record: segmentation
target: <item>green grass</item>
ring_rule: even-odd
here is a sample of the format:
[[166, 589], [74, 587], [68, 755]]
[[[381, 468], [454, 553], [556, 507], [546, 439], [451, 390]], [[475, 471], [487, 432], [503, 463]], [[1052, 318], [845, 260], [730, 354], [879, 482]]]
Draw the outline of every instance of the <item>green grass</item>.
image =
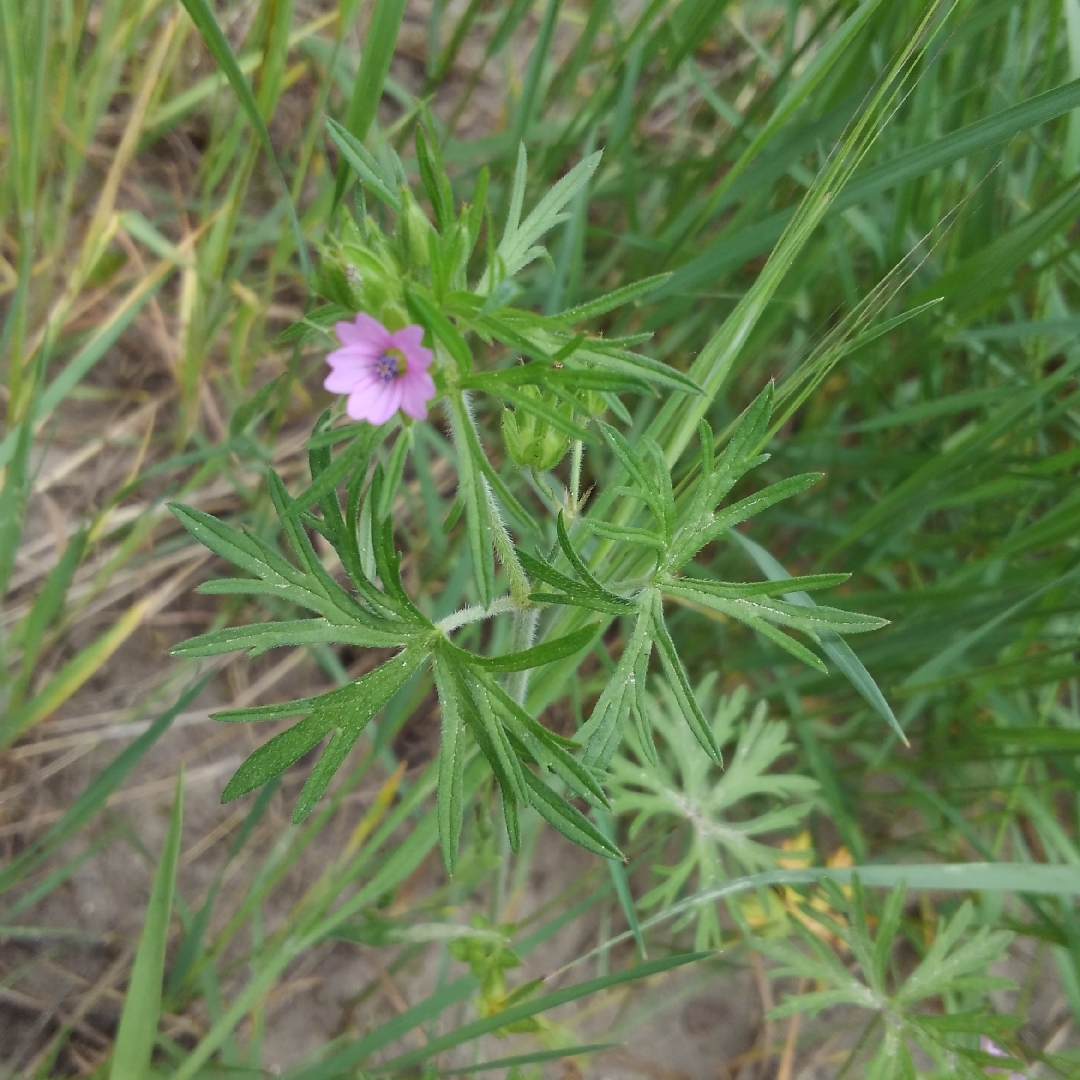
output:
[[[538, 1076], [560, 1048], [600, 1076], [607, 1030], [584, 1018], [642, 988], [718, 945], [722, 963], [776, 962], [857, 1004], [871, 984], [917, 1016], [924, 1076], [943, 1045], [974, 1048], [981, 1030], [1044, 1075], [1072, 1075], [1080, 1025], [1078, 611], [1080, 282], [1080, 5], [1074, 0], [648, 1], [632, 14], [614, 0], [433, 4], [421, 23], [405, 4], [85, 0], [47, 6], [0, 0], [3, 67], [0, 302], [5, 421], [0, 444], [0, 733], [7, 798], [0, 853], [0, 1009], [32, 1010], [34, 973], [70, 960], [60, 929], [98, 934], [98, 924], [51, 928], [41, 914], [123, 845], [145, 866], [145, 937], [114, 978], [131, 992], [118, 1023], [94, 1013], [88, 987], [30, 1019], [0, 1076], [143, 1075], [197, 1077], [263, 1070], [265, 1036], [293, 976], [342, 942], [377, 957], [405, 993], [395, 1018], [347, 1024], [287, 1074], [317, 1080], [377, 1067], [396, 1076], [493, 1064]], [[506, 611], [528, 594], [541, 558], [569, 602], [541, 623], [539, 648], [590, 623], [605, 627], [584, 656], [549, 650], [528, 680], [449, 655], [400, 675], [321, 802], [315, 779], [290, 826], [300, 787], [294, 773], [220, 812], [179, 859], [181, 798], [164, 848], [123, 797], [148, 769], [172, 790], [182, 751], [170, 724], [205, 701], [245, 710], [346, 685], [389, 657], [317, 637], [262, 662], [165, 656], [185, 635], [300, 618], [295, 595], [194, 597], [194, 585], [224, 570], [177, 528], [166, 503], [189, 504], [304, 560], [302, 518], [372, 452], [388, 480], [357, 513], [391, 520], [405, 587], [424, 621], [454, 620], [457, 646], [488, 661], [535, 644], [527, 617], [455, 615], [507, 593]], [[710, 469], [708, 445], [771, 455], [731, 489], [731, 503], [776, 484], [793, 494], [695, 555], [692, 576], [734, 583], [847, 573], [773, 597], [827, 670], [794, 661], [773, 623], [742, 620], [732, 599], [681, 584], [641, 616], [658, 648], [629, 733], [612, 766], [614, 815], [548, 816], [596, 852], [617, 844], [627, 864], [601, 859], [528, 924], [517, 916], [539, 845], [567, 845], [529, 806], [528, 781], [496, 747], [507, 813], [466, 733], [512, 726], [518, 705], [564, 732], [632, 705], [622, 681], [650, 662], [634, 622], [607, 587], [644, 575], [666, 511], [686, 513]], [[473, 398], [380, 448], [319, 429], [329, 304], [349, 305], [343, 214], [361, 205], [391, 236], [403, 197], [394, 159], [444, 238], [468, 202], [475, 304], [430, 275], [399, 301], [460, 370]], [[605, 414], [625, 446], [547, 384], [533, 397], [511, 379], [515, 356], [562, 347], [571, 373], [578, 326], [648, 358], [610, 360], [629, 383]], [[1014, 1022], [945, 1020], [992, 1009], [987, 986], [931, 977], [946, 953], [979, 968], [1006, 949], [1021, 986]], [[564, 437], [570, 456], [552, 470], [530, 475], [508, 460], [497, 395]], [[759, 1066], [764, 1070], [810, 1060], [827, 1026], [777, 1017]], [[814, 866], [844, 849], [863, 871], [852, 908], [846, 872], [783, 868], [780, 843], [805, 829]], [[208, 768], [254, 747], [237, 724], [185, 753], [189, 841], [194, 758]], [[595, 941], [564, 962], [571, 981], [530, 988], [545, 949], [569, 928]], [[438, 693], [449, 754], [430, 749], [403, 775], [403, 737], [432, 712]], [[875, 1041], [888, 1026], [872, 1009], [842, 1075], [891, 1075]], [[846, 643], [822, 622], [838, 607], [889, 622]], [[764, 731], [787, 732], [757, 771], [734, 757]], [[387, 582], [388, 552], [363, 548], [348, 574]], [[1054, 1022], [1025, 1012], [1046, 978], [1063, 993]], [[103, 730], [128, 720], [147, 724], [120, 749]], [[109, 686], [120, 711], [80, 730]], [[697, 959], [708, 986], [725, 986], [721, 962]], [[35, 792], [52, 792], [55, 816], [35, 822]], [[722, 775], [701, 750], [714, 742], [734, 763]], [[436, 954], [437, 984], [409, 975]], [[771, 417], [750, 408], [772, 381]], [[340, 577], [330, 547], [306, 548]], [[762, 852], [731, 838], [752, 827]], [[249, 770], [247, 791], [278, 770]]]

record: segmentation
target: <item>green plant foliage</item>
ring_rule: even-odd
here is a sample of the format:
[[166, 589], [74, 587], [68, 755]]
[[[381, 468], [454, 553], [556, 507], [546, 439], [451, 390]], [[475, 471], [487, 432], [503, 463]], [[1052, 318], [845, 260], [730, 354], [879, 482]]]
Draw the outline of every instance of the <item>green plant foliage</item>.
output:
[[853, 1055], [862, 1075], [878, 1080], [917, 1076], [914, 1053], [922, 1052], [935, 1064], [932, 1073], [919, 1069], [919, 1075], [982, 1078], [988, 1065], [1022, 1068], [1024, 1063], [1014, 1058], [992, 1056], [979, 1046], [979, 1035], [1000, 1041], [1014, 1029], [1016, 1020], [988, 1013], [984, 1008], [949, 1008], [944, 1014], [925, 1007], [945, 994], [950, 1001], [981, 1001], [988, 991], [1011, 988], [1011, 981], [990, 975], [988, 969], [1003, 957], [1012, 935], [983, 925], [973, 930], [974, 908], [967, 900], [950, 919], [940, 918], [931, 943], [912, 972], [901, 974], [894, 968], [894, 940], [901, 931], [906, 890], [902, 884], [888, 893], [871, 924], [871, 903], [856, 875], [848, 892], [831, 882], [823, 883], [833, 914], [804, 905], [805, 912], [840, 941], [853, 963], [847, 963], [820, 936], [799, 922], [796, 927], [804, 948], [787, 941], [754, 942], [756, 947], [779, 964], [776, 975], [793, 975], [813, 980], [817, 989], [788, 999], [771, 1012], [774, 1018], [836, 1006], [851, 1006], [871, 1016]]
[[[672, 907], [690, 886], [705, 890], [728, 879], [776, 867], [784, 852], [763, 840], [788, 833], [812, 810], [817, 783], [808, 777], [776, 772], [778, 762], [793, 750], [785, 724], [767, 720], [764, 701], [744, 723], [745, 690], [724, 698], [714, 693], [711, 678], [694, 693], [709, 717], [707, 722], [717, 747], [729, 747], [722, 772], [704, 754], [682, 720], [680, 699], [665, 680], [658, 683], [658, 694], [643, 694], [644, 724], [628, 736], [626, 750], [612, 759], [611, 772], [612, 808], [629, 819], [631, 840], [652, 826], [668, 837], [678, 861], [672, 864], [657, 863], [654, 872], [662, 880], [640, 898], [642, 908]], [[722, 939], [715, 905], [702, 905], [693, 915], [698, 948], [719, 947]], [[653, 745], [655, 735], [661, 737], [660, 749]]]
[[144, 925], [121, 1017], [109, 1073], [109, 1080], [136, 1080], [147, 1075], [158, 1034], [166, 947], [172, 911], [183, 818], [184, 785], [182, 771], [178, 779], [166, 842], [155, 876]]
[[[105, 958], [112, 927], [39, 925], [39, 910], [119, 843], [144, 844], [128, 800], [152, 791], [135, 773], [178, 716], [215, 747], [245, 732], [201, 723], [202, 691], [222, 724], [257, 724], [221, 797], [232, 805], [180, 855], [177, 810], [124, 1008], [113, 1071], [187, 1079], [268, 1074], [281, 994], [329, 943], [378, 955], [380, 980], [359, 991], [326, 1043], [285, 1068], [292, 1080], [506, 1070], [516, 1077], [633, 1037], [682, 990], [637, 991], [690, 962], [709, 987], [749, 953], [773, 958], [788, 1048], [761, 1068], [794, 1077], [833, 1015], [853, 1032], [839, 1077], [985, 1076], [985, 1068], [1076, 1075], [1070, 1030], [1028, 1013], [1044, 980], [1080, 1025], [1078, 552], [1080, 3], [1076, 0], [587, 0], [346, 0], [313, 8], [287, 0], [74, 0], [58, 5], [0, 0], [0, 307], [4, 419], [0, 440], [0, 717], [4, 810], [0, 965], [17, 952], [91, 945]], [[359, 314], [422, 331], [436, 396], [377, 427], [352, 420], [322, 385], [338, 324]], [[43, 1077], [110, 1069], [95, 1015], [56, 997], [7, 1072]], [[17, 812], [104, 744], [130, 739], [54, 818]], [[571, 883], [537, 911], [529, 888], [554, 846]], [[987, 971], [1001, 958], [1027, 970], [1010, 1017]], [[13, 1009], [39, 998], [28, 968], [0, 969]], [[613, 1030], [594, 1036], [567, 1007], [592, 995]], [[189, 909], [185, 873], [192, 860], [216, 861], [198, 903]], [[166, 952], [173, 866], [182, 939]], [[395, 1008], [385, 1021], [366, 1011], [385, 992]]]

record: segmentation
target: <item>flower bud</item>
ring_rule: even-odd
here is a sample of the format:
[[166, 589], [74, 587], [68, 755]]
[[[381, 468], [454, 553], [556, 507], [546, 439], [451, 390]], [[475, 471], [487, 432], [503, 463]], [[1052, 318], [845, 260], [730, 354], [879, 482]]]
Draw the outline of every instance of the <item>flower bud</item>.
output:
[[587, 390], [577, 394], [576, 396], [590, 416], [595, 417], [601, 416], [608, 408], [607, 403], [600, 393], [592, 390]]
[[[507, 451], [514, 463], [520, 467], [544, 471], [554, 468], [564, 456], [569, 446], [569, 438], [542, 419], [521, 408], [514, 410], [504, 410], [502, 420], [502, 432]], [[519, 390], [520, 395], [544, 402], [545, 395], [534, 386], [524, 386]], [[570, 418], [571, 414], [569, 407], [554, 400], [547, 400], [546, 404]]]
[[403, 206], [398, 216], [399, 241], [406, 266], [413, 271], [425, 269], [430, 263], [429, 237], [435, 232], [429, 220], [408, 189], [402, 189]]

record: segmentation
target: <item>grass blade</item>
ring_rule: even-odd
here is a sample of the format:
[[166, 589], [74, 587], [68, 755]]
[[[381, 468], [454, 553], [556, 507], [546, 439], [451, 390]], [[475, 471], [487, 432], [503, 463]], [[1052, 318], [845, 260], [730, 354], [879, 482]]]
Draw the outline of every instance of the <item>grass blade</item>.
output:
[[148, 1073], [159, 1024], [166, 948], [179, 855], [183, 816], [184, 790], [182, 769], [178, 779], [168, 834], [154, 880], [145, 922], [119, 1024], [109, 1076], [110, 1080], [144, 1080]]
[[289, 187], [279, 163], [264, 119], [258, 104], [229, 44], [206, 0], [182, 0], [184, 6], [215, 60], [228, 80], [271, 163], [282, 190], [305, 280], [310, 278], [312, 269], [306, 243]]
[[[363, 47], [359, 68], [346, 115], [344, 127], [356, 140], [362, 143], [375, 116], [393, 56], [394, 49], [406, 5], [406, 0], [378, 0]], [[342, 165], [337, 176], [334, 200], [336, 206], [345, 190], [347, 174]]]

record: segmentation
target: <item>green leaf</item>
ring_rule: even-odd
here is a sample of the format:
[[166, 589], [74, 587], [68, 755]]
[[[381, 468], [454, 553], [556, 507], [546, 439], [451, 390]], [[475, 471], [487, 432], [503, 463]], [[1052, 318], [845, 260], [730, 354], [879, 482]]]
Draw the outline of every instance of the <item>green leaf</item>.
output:
[[[868, 704], [883, 718], [906, 745], [908, 741], [892, 710], [877, 684], [847, 643], [838, 636], [823, 633], [819, 638], [822, 649]], [[733, 529], [729, 536], [749, 554], [761, 572], [774, 581], [791, 580], [791, 575], [767, 550]], [[804, 591], [784, 595], [789, 602], [806, 606], [816, 606], [814, 601]]]
[[[288, 511], [289, 517], [297, 517], [305, 510], [320, 502], [352, 474], [366, 471], [368, 461], [382, 430], [366, 424], [359, 430], [353, 432], [353, 441], [316, 476], [313, 475], [311, 485], [290, 501]], [[320, 441], [316, 435], [308, 443], [309, 453], [328, 448], [329, 443]], [[350, 428], [336, 429], [328, 433], [336, 436], [334, 442], [350, 434]]]
[[455, 679], [463, 718], [493, 771], [502, 793], [508, 830], [513, 841], [516, 828], [516, 803], [525, 801], [524, 771], [489, 700], [486, 689], [459, 659], [457, 653], [444, 649], [443, 655]]
[[46, 630], [61, 610], [70, 584], [82, 558], [89, 531], [85, 527], [79, 529], [69, 540], [62, 554], [50, 572], [41, 591], [34, 601], [24, 621], [16, 632], [24, 653], [19, 677], [12, 692], [12, 701], [9, 707], [16, 706], [31, 678]]
[[3, 487], [0, 491], [0, 597], [6, 593], [19, 545], [30, 488], [29, 478], [30, 456], [34, 430], [32, 413], [28, 412], [17, 428], [14, 452], [6, 471]]
[[666, 550], [666, 544], [664, 540], [647, 529], [609, 523], [598, 519], [583, 518], [583, 525], [587, 530], [612, 541], [649, 547], [661, 553]]
[[727, 582], [697, 577], [687, 577], [675, 579], [678, 584], [688, 587], [695, 587], [699, 581], [705, 581], [709, 592], [716, 596], [732, 599], [741, 599], [759, 596], [787, 595], [794, 589], [809, 591], [833, 588], [850, 580], [851, 573], [825, 573], [787, 578], [777, 581], [747, 582]]
[[[405, 650], [392, 660], [345, 687], [328, 695], [314, 711], [313, 716], [329, 708], [335, 713], [334, 734], [305, 784], [293, 813], [293, 823], [298, 824], [305, 820], [369, 722], [428, 658], [429, 652], [424, 646], [416, 646]], [[342, 696], [331, 700], [335, 694]]]
[[726, 585], [714, 592], [711, 582], [703, 579], [676, 579], [666, 578], [660, 586], [666, 594], [686, 599], [721, 612], [741, 621], [761, 619], [813, 633], [823, 630], [844, 634], [873, 631], [888, 625], [888, 621], [877, 617], [829, 607], [815, 606], [811, 608], [802, 605], [765, 598], [728, 598]]
[[308, 715], [323, 695], [317, 695], [312, 697], [297, 699], [285, 702], [251, 706], [235, 709], [221, 710], [210, 714], [211, 719], [222, 722], [256, 722]]
[[615, 373], [642, 380], [669, 389], [695, 395], [700, 397], [704, 394], [702, 388], [694, 378], [658, 360], [614, 345], [608, 345], [599, 339], [589, 338], [577, 354], [578, 359]]
[[251, 537], [230, 528], [203, 511], [180, 504], [169, 504], [169, 509], [185, 528], [197, 541], [217, 555], [258, 578], [280, 578], [280, 561], [273, 566], [268, 562], [265, 551]]
[[555, 317], [568, 323], [576, 323], [588, 320], [630, 303], [636, 302], [666, 282], [672, 275], [668, 272], [651, 276], [613, 290], [589, 302], [562, 311]]
[[[981, 151], [1001, 144], [1023, 132], [1073, 110], [1080, 105], [1080, 80], [1076, 80], [985, 118], [856, 175], [833, 199], [825, 214], [831, 217], [898, 185]], [[782, 234], [795, 213], [794, 208], [780, 212], [731, 236], [727, 230], [702, 253], [679, 268], [667, 284], [657, 289], [656, 299], [688, 291], [715, 280], [747, 260], [768, 251]]]
[[[608, 860], [607, 865], [619, 903], [638, 948], [641, 960], [648, 961], [645, 941], [640, 926], [626, 868], [622, 862], [615, 860]], [[598, 827], [610, 841], [614, 842], [615, 830], [615, 822], [611, 813], [601, 809], [595, 812]]]
[[605, 591], [599, 593], [590, 586], [581, 584], [563, 575], [541, 560], [518, 549], [517, 554], [523, 568], [534, 577], [561, 590], [558, 594], [534, 592], [530, 597], [536, 603], [566, 604], [616, 614], [625, 614], [633, 610], [633, 602]]
[[688, 724], [701, 745], [713, 760], [722, 765], [723, 759], [712, 730], [701, 711], [674, 643], [667, 629], [663, 612], [663, 602], [659, 591], [652, 591], [652, 634], [666, 674]]
[[462, 375], [468, 375], [472, 369], [472, 354], [465, 340], [445, 315], [416, 287], [406, 289], [406, 302], [413, 317], [428, 329], [445, 348], [456, 363]]
[[[440, 155], [437, 139], [428, 139], [423, 123], [416, 126], [415, 141], [418, 165], [424, 187], [435, 211], [439, 232], [446, 234], [453, 226], [455, 221], [453, 195]], [[430, 114], [425, 121], [430, 124]]]
[[257, 390], [255, 394], [246, 402], [238, 408], [229, 421], [229, 437], [234, 438], [244, 433], [267, 409], [271, 398], [281, 385], [286, 376], [282, 374], [270, 380]]
[[510, 134], [511, 145], [523, 145], [529, 141], [531, 124], [543, 73], [550, 52], [561, 0], [548, 0], [543, 16], [536, 31], [525, 74], [524, 84], [518, 101]]
[[494, 657], [487, 657], [462, 653], [463, 657], [467, 656], [470, 665], [489, 671], [500, 672], [524, 671], [574, 655], [587, 647], [595, 636], [599, 628], [598, 624], [593, 623], [558, 638], [547, 641], [531, 648]]
[[[303, 808], [305, 817], [320, 796], [333, 773], [326, 771], [335, 760], [344, 759], [343, 745], [350, 737], [354, 743], [367, 724], [428, 655], [426, 647], [418, 644], [406, 649], [389, 661], [353, 682], [315, 698], [267, 708], [271, 715], [285, 707], [294, 711], [275, 715], [295, 715], [298, 705], [305, 709], [310, 704], [310, 712], [303, 720], [273, 738], [250, 755], [229, 781], [222, 795], [222, 802], [229, 802], [245, 794], [286, 770], [334, 730], [344, 731], [345, 735], [332, 752], [327, 748], [327, 765], [320, 771], [317, 765], [301, 795], [296, 814]], [[234, 720], [252, 718], [252, 710], [244, 710], [248, 716], [241, 717], [234, 711], [217, 715]]]
[[[524, 221], [518, 224], [523, 199], [525, 179], [525, 155], [522, 147], [515, 177], [507, 226], [496, 253], [505, 270], [504, 276], [513, 277], [540, 254], [541, 249], [534, 245], [542, 236], [569, 216], [564, 210], [582, 185], [586, 184], [598, 167], [603, 151], [598, 151], [579, 162], [548, 191]], [[488, 269], [485, 280], [492, 271]]]
[[222, 794], [221, 801], [227, 803], [248, 793], [286, 770], [322, 741], [334, 726], [332, 719], [321, 713], [312, 712], [297, 724], [276, 736], [252, 753], [239, 768], [227, 784]]
[[125, 998], [115, 1041], [109, 1075], [110, 1080], [143, 1080], [148, 1075], [160, 1017], [166, 948], [180, 848], [184, 798], [183, 773], [182, 769], [178, 778], [168, 833], [154, 879], [146, 916]]
[[396, 212], [400, 213], [403, 205], [401, 195], [382, 173], [382, 169], [375, 158], [360, 140], [351, 135], [347, 130], [331, 118], [327, 118], [326, 125], [332, 139], [340, 151], [344, 159], [371, 191], [375, 195]]
[[504, 717], [508, 731], [538, 764], [555, 772], [572, 790], [597, 807], [608, 807], [608, 800], [592, 772], [568, 753], [558, 737], [544, 727], [484, 672], [473, 672]]
[[807, 473], [787, 478], [737, 502], [717, 513], [712, 523], [693, 539], [695, 545], [702, 536], [707, 537], [706, 543], [718, 537], [721, 533], [779, 503], [799, 494], [820, 481], [824, 475], [819, 473]]
[[347, 644], [369, 648], [388, 648], [402, 645], [415, 635], [415, 630], [405, 624], [387, 624], [391, 629], [382, 630], [361, 625], [345, 625], [330, 623], [323, 619], [302, 619], [249, 625], [218, 630], [186, 640], [171, 648], [170, 655], [194, 657], [216, 655], [246, 649], [249, 656], [257, 656], [271, 648], [325, 644]]
[[651, 459], [655, 489], [658, 493], [659, 516], [665, 542], [670, 542], [675, 530], [676, 513], [674, 496], [669, 469], [659, 446], [651, 439], [644, 437], [643, 443]]
[[517, 144], [517, 151], [514, 175], [512, 181], [506, 221], [500, 245], [500, 250], [519, 229], [527, 179], [527, 165], [528, 161], [525, 145], [519, 140]]
[[621, 598], [607, 591], [588, 569], [571, 544], [566, 531], [563, 513], [560, 509], [556, 522], [558, 544], [580, 578], [583, 587], [592, 594], [598, 598], [617, 605], [627, 606], [627, 602]]
[[606, 858], [622, 860], [623, 856], [616, 846], [577, 809], [556, 794], [538, 777], [531, 770], [525, 769], [523, 774], [527, 788], [529, 803], [562, 835], [577, 845]]
[[493, 555], [494, 531], [489, 500], [483, 486], [485, 482], [482, 469], [476, 464], [483, 455], [464, 401], [453, 395], [450, 399], [454, 442], [458, 461], [458, 496], [464, 507], [469, 546], [480, 602], [489, 607], [494, 597], [494, 560]]
[[654, 506], [658, 499], [659, 494], [655, 487], [650, 471], [643, 458], [639, 456], [622, 434], [614, 428], [600, 421], [598, 425], [604, 438], [631, 478], [633, 482], [642, 492], [642, 496], [654, 510], [655, 516], [660, 517], [658, 505]]
[[634, 626], [617, 665], [595, 705], [589, 718], [579, 731], [577, 737], [585, 749], [582, 761], [587, 765], [596, 768], [606, 769], [621, 742], [623, 728], [628, 711], [637, 700], [640, 674], [645, 670], [653, 647], [651, 613], [644, 607], [639, 609]]
[[1067, 754], [1080, 754], [1080, 730], [1070, 728], [1048, 727], [1012, 727], [1008, 728], [980, 728], [972, 732], [972, 739], [995, 746], [1016, 746], [1024, 753]]
[[[330, 576], [315, 552], [310, 539], [302, 524], [292, 512], [293, 502], [279, 474], [273, 468], [267, 471], [267, 488], [283, 531], [299, 563], [302, 574], [298, 582], [312, 591], [325, 597], [346, 620], [355, 612], [362, 615], [363, 611], [355, 599], [347, 593]], [[284, 577], [296, 578], [297, 571], [283, 558], [275, 564]]]
[[827, 675], [829, 669], [819, 657], [796, 640], [768, 622], [760, 619], [744, 618], [744, 622], [763, 636], [804, 663]]
[[437, 810], [440, 846], [444, 863], [448, 873], [452, 875], [455, 870], [464, 814], [463, 788], [465, 747], [465, 730], [458, 690], [453, 673], [439, 649], [433, 655], [433, 669], [440, 706], [441, 728], [437, 798]]

